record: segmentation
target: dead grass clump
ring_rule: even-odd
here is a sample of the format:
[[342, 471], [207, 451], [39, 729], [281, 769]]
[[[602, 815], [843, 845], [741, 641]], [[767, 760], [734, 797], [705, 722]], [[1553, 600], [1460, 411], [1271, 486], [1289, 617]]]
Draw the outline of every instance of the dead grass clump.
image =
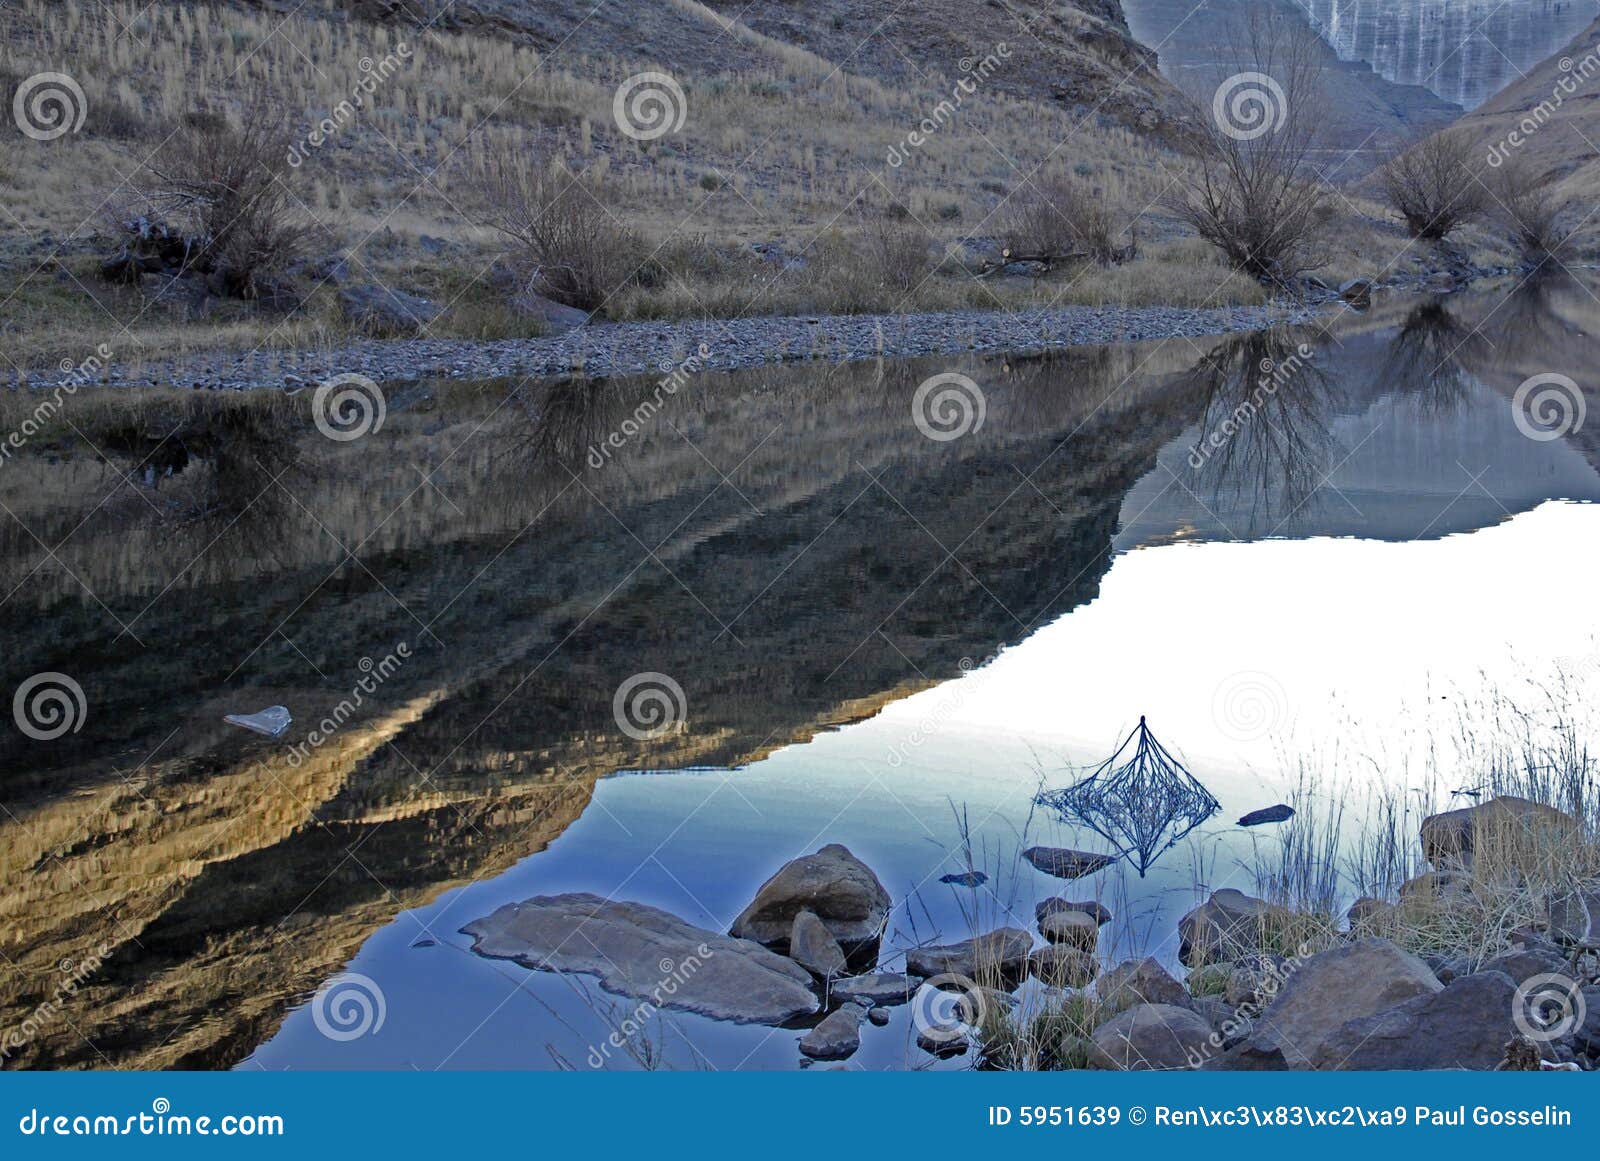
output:
[[1071, 258], [1085, 258], [1107, 267], [1126, 249], [1120, 209], [1106, 190], [1096, 190], [1080, 179], [1060, 172], [1034, 177], [1014, 198], [1003, 241], [1011, 261], [1029, 260], [1049, 263]]

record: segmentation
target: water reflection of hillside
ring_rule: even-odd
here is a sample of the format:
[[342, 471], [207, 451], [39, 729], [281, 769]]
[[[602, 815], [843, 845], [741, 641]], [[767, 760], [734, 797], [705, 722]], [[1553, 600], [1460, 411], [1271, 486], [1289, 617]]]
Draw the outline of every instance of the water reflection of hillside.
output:
[[[6, 504], [57, 551], [13, 555], [1, 631], [13, 672], [70, 671], [92, 707], [84, 731], [47, 745], [8, 734], [0, 744], [5, 796], [15, 816], [0, 833], [6, 868], [4, 1025], [50, 997], [57, 961], [109, 942], [112, 957], [72, 999], [72, 1023], [55, 1022], [13, 1058], [24, 1064], [219, 1066], [238, 1060], [376, 927], [449, 885], [496, 872], [551, 840], [585, 806], [594, 779], [619, 768], [742, 763], [941, 678], [1090, 597], [1108, 562], [1120, 495], [1187, 418], [1187, 403], [1157, 367], [1113, 393], [1134, 368], [1134, 354], [1101, 352], [1068, 359], [976, 366], [989, 400], [985, 428], [957, 444], [931, 443], [910, 423], [909, 398], [926, 370], [905, 366], [710, 379], [601, 472], [572, 462], [585, 438], [540, 442], [539, 432], [624, 412], [638, 385], [610, 386], [592, 411], [540, 390], [506, 404], [488, 387], [394, 402], [384, 432], [354, 445], [330, 446], [275, 400], [158, 401], [78, 400], [128, 410], [122, 473], [171, 433], [188, 447], [213, 447], [217, 430], [287, 433], [271, 450], [239, 443], [270, 474], [260, 497], [237, 499], [213, 476], [218, 459], [193, 450], [182, 471], [119, 482], [88, 450], [62, 443], [7, 470]], [[282, 701], [296, 713], [288, 742], [348, 693], [362, 657], [380, 657], [404, 639], [416, 652], [363, 716], [296, 768], [283, 760], [284, 747], [221, 726], [222, 713]], [[647, 746], [621, 735], [610, 714], [619, 681], [645, 668], [677, 675], [690, 702], [689, 729]]]
[[[910, 421], [910, 398], [930, 365], [793, 368], [697, 381], [598, 471], [587, 450], [631, 415], [651, 384], [419, 387], [393, 398], [383, 432], [352, 444], [331, 444], [311, 429], [302, 397], [78, 397], [73, 414], [89, 437], [117, 433], [96, 450], [62, 437], [0, 472], [0, 496], [11, 511], [0, 637], [12, 673], [71, 672], [91, 707], [83, 731], [47, 745], [0, 734], [3, 951], [11, 963], [0, 989], [0, 1025], [11, 1027], [53, 994], [63, 961], [109, 944], [112, 956], [11, 1061], [31, 1066], [227, 1066], [271, 1034], [288, 1007], [348, 960], [374, 930], [454, 885], [493, 876], [551, 841], [586, 808], [595, 780], [620, 769], [742, 765], [947, 677], [1095, 597], [1131, 496], [1230, 388], [1196, 383], [1244, 360], [1225, 343], [1194, 367], [1144, 349], [970, 365], [988, 400], [984, 428], [955, 443], [932, 443]], [[611, 697], [622, 679], [646, 669], [674, 675], [687, 693], [688, 726], [653, 742], [635, 742], [615, 727]], [[297, 766], [285, 749], [349, 692], [363, 657], [379, 658], [405, 640], [415, 652], [360, 716]], [[271, 743], [221, 725], [223, 713], [286, 703], [298, 719], [286, 739]], [[1324, 396], [1294, 397], [1307, 439], [1351, 405], [1346, 376]], [[1271, 471], [1234, 479], [1246, 494], [1282, 486]]]

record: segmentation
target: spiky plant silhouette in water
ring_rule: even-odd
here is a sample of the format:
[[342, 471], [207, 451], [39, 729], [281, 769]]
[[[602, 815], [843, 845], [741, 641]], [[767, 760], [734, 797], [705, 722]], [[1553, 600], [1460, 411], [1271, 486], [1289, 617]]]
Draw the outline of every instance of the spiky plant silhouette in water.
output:
[[1220, 803], [1158, 742], [1141, 715], [1140, 723], [1117, 751], [1086, 778], [1066, 789], [1039, 793], [1037, 803], [1058, 813], [1065, 821], [1078, 820], [1117, 846], [1143, 878], [1155, 859], [1220, 810]]

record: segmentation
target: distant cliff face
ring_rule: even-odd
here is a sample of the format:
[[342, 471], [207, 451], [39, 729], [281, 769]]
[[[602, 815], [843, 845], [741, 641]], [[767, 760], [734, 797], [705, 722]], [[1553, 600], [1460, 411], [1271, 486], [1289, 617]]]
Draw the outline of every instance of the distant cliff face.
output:
[[1573, 39], [1600, 11], [1597, 0], [1294, 0], [1311, 16], [1313, 23], [1344, 60], [1365, 62], [1384, 78], [1401, 85], [1420, 85], [1469, 110], [1521, 77], [1526, 71]]

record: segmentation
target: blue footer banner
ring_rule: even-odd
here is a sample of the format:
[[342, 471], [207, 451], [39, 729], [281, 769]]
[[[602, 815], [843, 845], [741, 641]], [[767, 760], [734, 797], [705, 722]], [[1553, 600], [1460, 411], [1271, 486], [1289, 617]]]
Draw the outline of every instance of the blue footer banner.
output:
[[368, 1148], [412, 1156], [425, 1149], [513, 1150], [522, 1155], [588, 1146], [610, 1155], [623, 1148], [649, 1148], [651, 1157], [783, 1156], [911, 1148], [1116, 1147], [1294, 1148], [1413, 1156], [1419, 1144], [1450, 1149], [1452, 1157], [1503, 1156], [1507, 1149], [1575, 1149], [1592, 1156], [1600, 1117], [1600, 1087], [1584, 1073], [1374, 1073], [1348, 1074], [874, 1073], [817, 1071], [799, 1074], [237, 1073], [12, 1074], [0, 1077], [4, 1157], [43, 1155], [303, 1155], [306, 1149]]

